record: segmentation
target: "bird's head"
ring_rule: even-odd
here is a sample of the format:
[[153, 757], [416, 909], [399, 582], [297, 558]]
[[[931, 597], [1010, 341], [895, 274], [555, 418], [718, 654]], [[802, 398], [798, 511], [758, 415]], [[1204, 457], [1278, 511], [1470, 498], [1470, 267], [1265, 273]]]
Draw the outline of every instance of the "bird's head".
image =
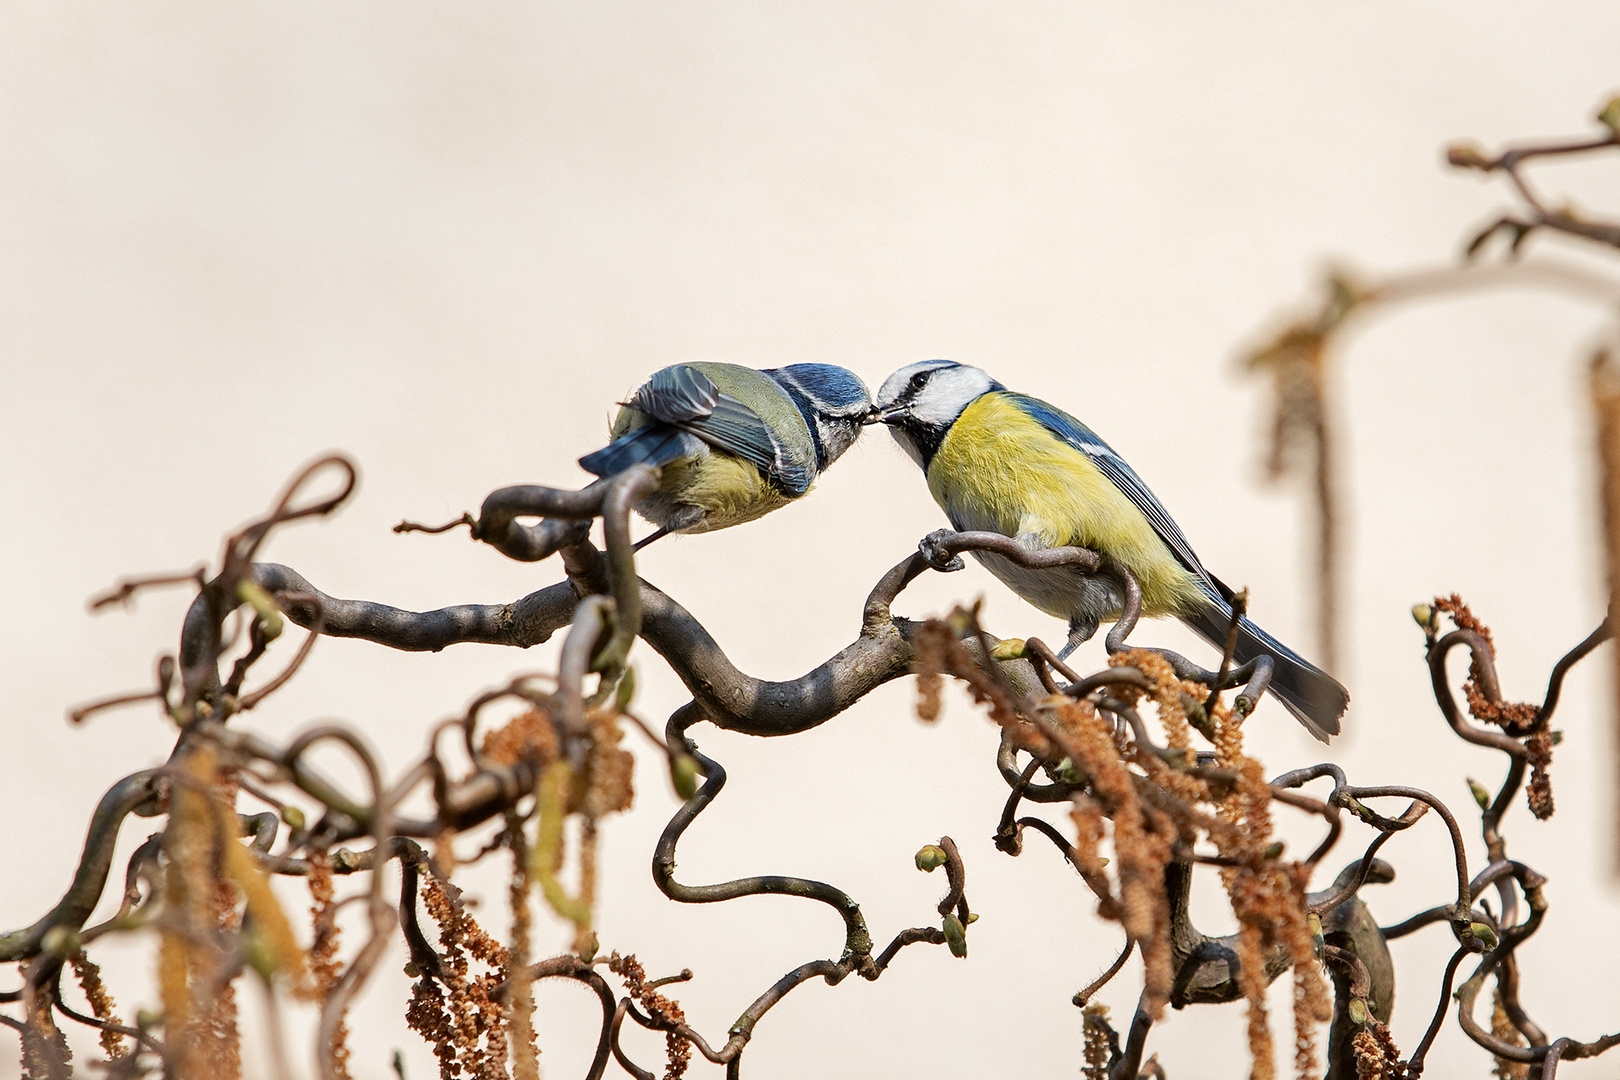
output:
[[828, 364], [804, 363], [791, 365], [765, 372], [788, 392], [815, 433], [818, 452], [818, 471], [827, 467], [855, 442], [872, 409], [868, 389], [859, 377], [845, 368]]
[[954, 422], [971, 403], [986, 393], [1001, 389], [1001, 385], [980, 369], [946, 360], [934, 360], [916, 363], [902, 368], [886, 379], [865, 422], [885, 424], [901, 447], [924, 469]]

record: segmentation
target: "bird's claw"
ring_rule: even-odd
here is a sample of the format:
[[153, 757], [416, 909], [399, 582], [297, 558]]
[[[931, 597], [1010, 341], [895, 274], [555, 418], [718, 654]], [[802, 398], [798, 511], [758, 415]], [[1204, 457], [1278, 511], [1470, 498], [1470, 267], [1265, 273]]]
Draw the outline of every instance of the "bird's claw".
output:
[[930, 534], [920, 541], [918, 547], [919, 552], [933, 569], [940, 572], [956, 572], [965, 568], [965, 563], [960, 556], [952, 552], [945, 545], [945, 540], [956, 535], [952, 530], [941, 529]]

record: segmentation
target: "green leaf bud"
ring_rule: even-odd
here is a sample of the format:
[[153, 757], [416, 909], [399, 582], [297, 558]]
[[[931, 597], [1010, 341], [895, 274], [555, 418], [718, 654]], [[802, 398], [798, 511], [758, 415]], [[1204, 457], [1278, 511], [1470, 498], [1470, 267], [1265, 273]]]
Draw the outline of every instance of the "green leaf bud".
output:
[[42, 951], [58, 958], [66, 958], [77, 954], [82, 946], [82, 940], [77, 930], [66, 925], [56, 925], [49, 928], [41, 938], [40, 947]]
[[624, 671], [615, 690], [615, 707], [618, 712], [623, 712], [627, 711], [632, 702], [636, 687], [636, 676], [634, 667], [627, 667]]
[[678, 751], [670, 760], [670, 775], [674, 789], [679, 797], [684, 800], [689, 800], [696, 794], [699, 784], [699, 773], [696, 759], [689, 754]]
[[1026, 654], [1026, 642], [1021, 639], [1001, 639], [992, 648], [991, 655], [994, 660], [1001, 661], [1008, 661], [1024, 658]]
[[273, 641], [283, 633], [284, 623], [282, 615], [274, 600], [260, 585], [250, 579], [244, 579], [237, 583], [237, 598], [252, 608], [262, 625], [262, 631], [266, 641]]
[[279, 968], [277, 948], [259, 930], [256, 924], [250, 923], [242, 935], [244, 960], [255, 971], [268, 983]]
[[1481, 149], [1476, 144], [1468, 143], [1457, 143], [1447, 148], [1446, 155], [1447, 163], [1454, 167], [1483, 169], [1489, 164], [1489, 160]]
[[928, 844], [918, 850], [914, 857], [915, 866], [922, 872], [930, 872], [945, 864], [948, 860], [947, 853], [938, 845]]
[[1620, 131], [1620, 97], [1616, 97], [1605, 104], [1596, 117], [1598, 121], [1613, 131]]

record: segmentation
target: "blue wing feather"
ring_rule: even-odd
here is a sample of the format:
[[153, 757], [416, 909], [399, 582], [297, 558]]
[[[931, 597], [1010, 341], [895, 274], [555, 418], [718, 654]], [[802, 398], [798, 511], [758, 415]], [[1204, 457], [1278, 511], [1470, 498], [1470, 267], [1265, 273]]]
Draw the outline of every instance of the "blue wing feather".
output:
[[629, 404], [657, 420], [678, 424], [706, 416], [713, 411], [720, 396], [716, 385], [701, 371], [682, 365], [675, 365], [657, 371], [633, 395]]
[[661, 424], [650, 424], [637, 429], [606, 446], [579, 459], [580, 466], [590, 473], [602, 477], [614, 475], [638, 463], [660, 466], [679, 459], [697, 456], [702, 450], [701, 440], [695, 435]]
[[[1206, 571], [1182, 533], [1141, 479], [1104, 441], [1077, 419], [1035, 398], [1009, 393], [1008, 397], [1056, 437], [1081, 452], [1146, 516], [1161, 539], [1185, 567], [1199, 576], [1205, 602], [1183, 620], [1218, 649], [1224, 644], [1232, 617], [1231, 590]], [[1240, 621], [1234, 659], [1239, 665], [1264, 654], [1274, 661], [1270, 690], [1314, 737], [1324, 742], [1340, 731], [1340, 718], [1347, 708], [1349, 696], [1342, 686], [1245, 617]]]
[[685, 365], [674, 365], [655, 372], [627, 403], [659, 423], [651, 424], [580, 461], [583, 466], [599, 475], [609, 475], [641, 459], [657, 465], [698, 451], [686, 441], [659, 442], [649, 428], [672, 434], [670, 428], [696, 437], [713, 446], [748, 461], [793, 496], [802, 495], [814, 480], [811, 469], [786, 462], [766, 423], [754, 411], [734, 397], [721, 393], [706, 373]]
[[1159, 536], [1183, 565], [1201, 577], [1212, 580], [1179, 528], [1144, 482], [1118, 454], [1083, 423], [1065, 412], [1038, 399], [1021, 394], [1007, 393], [1007, 397], [1060, 440], [1080, 451], [1146, 516]]
[[813, 478], [806, 468], [785, 462], [767, 425], [754, 411], [735, 398], [721, 393], [712, 414], [680, 425], [714, 445], [750, 462], [792, 494], [801, 495], [808, 489]]

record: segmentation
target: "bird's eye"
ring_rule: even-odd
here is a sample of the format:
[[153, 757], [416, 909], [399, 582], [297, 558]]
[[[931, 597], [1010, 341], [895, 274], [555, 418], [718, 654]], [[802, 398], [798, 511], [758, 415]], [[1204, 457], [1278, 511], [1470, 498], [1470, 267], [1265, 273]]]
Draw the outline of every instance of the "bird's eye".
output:
[[924, 371], [919, 371], [913, 375], [909, 381], [908, 388], [912, 391], [916, 391], [920, 389], [928, 379], [928, 372]]

